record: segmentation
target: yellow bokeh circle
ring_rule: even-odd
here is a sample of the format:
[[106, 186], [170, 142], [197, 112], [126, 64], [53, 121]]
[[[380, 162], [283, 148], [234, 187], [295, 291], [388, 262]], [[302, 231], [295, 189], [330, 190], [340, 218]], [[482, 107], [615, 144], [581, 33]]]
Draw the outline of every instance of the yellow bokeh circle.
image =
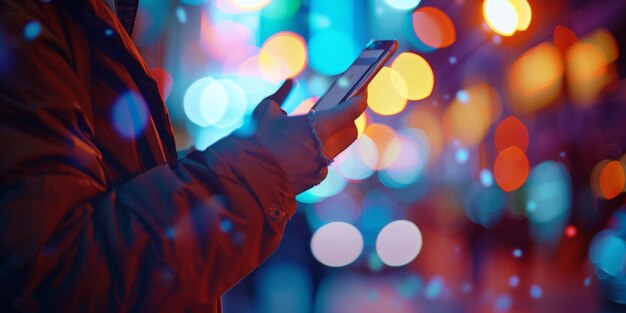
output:
[[307, 55], [305, 41], [300, 35], [292, 32], [280, 32], [267, 39], [263, 45], [259, 54], [259, 64], [262, 77], [267, 80], [273, 82], [277, 82], [289, 78], [297, 76], [305, 67], [307, 60]]
[[369, 108], [376, 113], [382, 115], [394, 115], [400, 112], [406, 107], [407, 101], [406, 94], [408, 93], [406, 84], [401, 74], [397, 71], [389, 67], [383, 67], [379, 73], [373, 78], [368, 87], [368, 98], [367, 100]]
[[404, 89], [402, 84], [400, 84], [400, 88], [394, 84], [400, 94], [409, 100], [420, 100], [426, 98], [432, 93], [434, 86], [434, 73], [429, 63], [422, 57], [416, 54], [408, 52], [404, 52], [397, 56], [390, 67], [401, 75], [404, 81]]

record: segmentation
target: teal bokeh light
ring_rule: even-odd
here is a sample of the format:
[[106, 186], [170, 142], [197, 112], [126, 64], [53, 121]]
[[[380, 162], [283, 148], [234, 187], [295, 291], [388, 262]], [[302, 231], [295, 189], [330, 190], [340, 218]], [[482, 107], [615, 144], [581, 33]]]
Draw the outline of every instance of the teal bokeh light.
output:
[[545, 161], [534, 167], [530, 172], [526, 185], [527, 200], [526, 205], [526, 210], [531, 226], [531, 234], [538, 243], [556, 244], [560, 239], [566, 226], [570, 214], [572, 198], [571, 182], [568, 171], [562, 163], [551, 161]]

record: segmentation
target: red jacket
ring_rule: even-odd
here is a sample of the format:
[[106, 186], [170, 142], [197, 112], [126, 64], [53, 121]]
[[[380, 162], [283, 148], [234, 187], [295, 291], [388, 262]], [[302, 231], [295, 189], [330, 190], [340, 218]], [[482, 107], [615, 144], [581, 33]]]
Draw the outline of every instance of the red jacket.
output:
[[[4, 306], [11, 305], [27, 312], [221, 312], [220, 296], [265, 260], [279, 243], [286, 222], [295, 210], [295, 201], [284, 171], [268, 153], [252, 139], [225, 138], [204, 151], [195, 151], [177, 160], [172, 131], [167, 112], [155, 82], [119, 21], [101, 0], [69, 1], [67, 6], [60, 1], [22, 0], [0, 0], [0, 297]], [[117, 126], [112, 120], [119, 96], [129, 92], [141, 99], [127, 103], [125, 123]], [[144, 119], [132, 115], [136, 108], [145, 108], [147, 113]], [[32, 30], [32, 22], [40, 23], [41, 33]]]

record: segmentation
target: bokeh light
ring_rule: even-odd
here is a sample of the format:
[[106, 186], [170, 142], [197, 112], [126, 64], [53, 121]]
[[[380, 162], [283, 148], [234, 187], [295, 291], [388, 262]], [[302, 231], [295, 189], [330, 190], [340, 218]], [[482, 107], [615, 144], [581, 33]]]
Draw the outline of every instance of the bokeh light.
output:
[[592, 243], [591, 248], [589, 253], [589, 257], [596, 267], [611, 276], [616, 276], [619, 274], [623, 274], [626, 269], [626, 243], [623, 238], [621, 238], [611, 231], [606, 230], [597, 234]]
[[428, 62], [422, 57], [413, 53], [406, 52], [398, 55], [394, 60], [391, 67], [394, 70], [402, 77], [405, 84], [394, 85], [397, 89], [396, 91], [401, 95], [409, 100], [420, 100], [426, 98], [432, 93], [434, 86], [434, 76], [433, 71]]
[[579, 40], [576, 35], [571, 29], [567, 27], [562, 25], [558, 25], [554, 30], [553, 39], [554, 45], [559, 51], [563, 55], [565, 55], [567, 50]]
[[494, 137], [495, 145], [498, 152], [499, 152], [511, 146], [515, 146], [524, 152], [528, 148], [529, 140], [528, 130], [522, 122], [517, 118], [513, 116], [510, 116], [505, 119], [497, 126]]
[[491, 228], [498, 224], [504, 215], [504, 208], [507, 200], [504, 192], [495, 186], [485, 187], [475, 182], [470, 188], [466, 195], [464, 203], [464, 208], [468, 218], [473, 222], [487, 228]]
[[[409, 128], [398, 130], [397, 137], [399, 145], [399, 150], [397, 154], [393, 153], [393, 160], [390, 165], [379, 172], [379, 177], [382, 183], [388, 187], [393, 188], [404, 188], [417, 182], [423, 174], [430, 155], [430, 147], [427, 136], [422, 130]], [[387, 161], [383, 157], [383, 162]]]
[[434, 7], [421, 7], [413, 12], [412, 17], [413, 30], [420, 41], [426, 45], [433, 48], [444, 48], [453, 44], [456, 40], [456, 31], [453, 23], [449, 16], [446, 13], [439, 9]]
[[361, 136], [365, 130], [365, 129], [367, 125], [367, 115], [364, 111], [355, 121], [355, 125], [357, 128], [357, 136]]
[[389, 67], [383, 67], [379, 73], [374, 77], [368, 86], [367, 100], [369, 108], [374, 112], [380, 115], [394, 115], [400, 113], [405, 107], [407, 103], [407, 99], [406, 96], [408, 93], [407, 85], [402, 75], [394, 69]]
[[194, 82], [187, 90], [183, 102], [184, 111], [187, 117], [194, 123], [199, 126], [204, 127], [213, 125], [223, 117], [228, 107], [228, 96], [226, 90], [219, 81], [211, 77], [204, 77]]
[[273, 0], [216, 0], [215, 3], [216, 7], [225, 12], [230, 13], [252, 12], [257, 11], [263, 8], [269, 4]]
[[508, 0], [513, 6], [517, 15], [518, 19], [516, 27], [516, 30], [524, 31], [529, 27], [532, 17], [532, 13], [530, 5], [527, 0]]
[[626, 173], [623, 165], [620, 161], [612, 160], [603, 160], [594, 167], [591, 177], [591, 185], [597, 197], [604, 199], [613, 199], [623, 192], [626, 185]]
[[407, 264], [414, 260], [421, 250], [422, 244], [422, 235], [418, 227], [410, 221], [406, 220], [397, 220], [385, 226], [380, 232], [376, 241], [376, 251], [381, 260], [388, 266], [402, 266]]
[[571, 225], [570, 225], [566, 227], [565, 231], [565, 235], [569, 238], [574, 238], [577, 234], [577, 228], [575, 226]]
[[359, 215], [355, 200], [353, 198], [350, 194], [343, 192], [331, 197], [326, 198], [319, 202], [314, 204], [307, 209], [306, 214], [307, 220], [311, 229], [316, 230], [327, 223], [334, 222], [338, 222], [355, 223]]
[[25, 39], [31, 41], [35, 39], [41, 34], [42, 28], [41, 24], [37, 21], [29, 21], [24, 28], [24, 35]]
[[350, 224], [343, 222], [331, 222], [318, 229], [313, 235], [311, 239], [311, 250], [315, 258], [321, 263], [327, 266], [334, 267], [340, 267], [348, 265], [356, 260], [362, 252], [363, 246], [363, 237], [357, 228]]
[[308, 44], [310, 59], [310, 64], [311, 68], [320, 74], [325, 75], [336, 75], [341, 73], [347, 69], [357, 57], [359, 52], [356, 45], [350, 37], [343, 33], [331, 30], [321, 33], [310, 39]]
[[492, 30], [498, 34], [504, 36], [512, 36], [516, 30], [519, 22], [519, 18], [515, 7], [510, 0], [485, 0], [483, 4], [483, 15], [487, 23]]
[[385, 0], [386, 3], [390, 6], [396, 9], [403, 10], [408, 10], [414, 8], [420, 4], [421, 0]]
[[311, 307], [312, 303], [313, 285], [313, 280], [308, 270], [301, 265], [294, 263], [278, 263], [260, 268], [257, 276], [255, 276], [255, 285], [258, 291], [259, 311], [264, 312], [289, 313], [304, 313], [309, 312], [307, 308]]
[[348, 179], [356, 181], [366, 179], [373, 175], [375, 169], [378, 163], [378, 149], [376, 143], [366, 135], [362, 135], [349, 147], [335, 158], [335, 164], [343, 176]]
[[227, 102], [221, 102], [217, 101], [214, 103], [208, 103], [204, 105], [225, 105], [226, 107], [222, 116], [213, 125], [219, 128], [231, 130], [242, 125], [246, 114], [248, 110], [248, 103], [247, 98], [242, 88], [238, 83], [226, 78], [221, 78], [217, 80], [223, 88], [226, 93]]
[[364, 134], [372, 140], [376, 146], [376, 150], [378, 153], [378, 158], [366, 157], [373, 151], [361, 150], [363, 160], [367, 165], [373, 169], [380, 170], [388, 167], [396, 161], [400, 153], [400, 142], [394, 130], [390, 127], [384, 124], [378, 123], [367, 124]]
[[333, 196], [341, 192], [347, 186], [347, 181], [345, 177], [341, 175], [336, 166], [332, 166], [328, 168], [328, 174], [326, 178], [319, 184], [308, 190], [305, 192], [318, 197], [323, 198]]
[[443, 150], [443, 146], [442, 119], [439, 109], [435, 107], [421, 106], [415, 106], [403, 114], [404, 126], [422, 130], [428, 138], [430, 155], [429, 160], [430, 162], [438, 160]]
[[229, 21], [221, 21], [217, 23], [211, 23], [207, 14], [201, 16], [200, 38], [199, 42], [200, 46], [205, 53], [212, 58], [223, 60], [236, 57], [235, 60], [243, 60], [247, 55], [247, 47], [253, 44], [253, 36], [249, 28], [240, 23]]
[[276, 83], [288, 78], [295, 77], [304, 69], [307, 60], [306, 49], [306, 45], [303, 38], [298, 34], [290, 32], [282, 32], [274, 35], [267, 40], [263, 45], [259, 54], [259, 61], [261, 73], [264, 78], [268, 80]]
[[148, 123], [149, 117], [149, 111], [145, 101], [141, 95], [134, 91], [127, 91], [118, 98], [113, 105], [111, 113], [112, 124], [117, 132], [126, 139], [133, 139], [143, 133]]
[[498, 93], [492, 87], [485, 83], [479, 83], [465, 89], [462, 93], [465, 96], [457, 96], [445, 113], [443, 119], [443, 128], [445, 138], [450, 142], [458, 141], [463, 147], [473, 147], [481, 142], [489, 129], [493, 121], [497, 119], [501, 113], [501, 101]]
[[531, 233], [536, 241], [540, 243], [555, 244], [561, 239], [568, 221], [570, 215], [572, 199], [572, 193], [571, 180], [568, 171], [562, 163], [551, 161], [544, 161], [533, 168], [530, 173], [526, 185], [527, 202], [526, 203], [526, 212], [531, 225]]
[[496, 182], [501, 189], [508, 192], [515, 190], [522, 186], [528, 177], [529, 171], [529, 164], [526, 156], [522, 150], [515, 146], [512, 146], [505, 149], [499, 153], [495, 161], [493, 171]]
[[524, 113], [534, 113], [554, 102], [560, 94], [563, 84], [564, 67], [559, 51], [553, 46], [546, 43], [542, 43], [526, 52], [515, 61], [514, 61], [509, 70], [508, 76], [508, 80], [511, 92], [511, 98], [513, 107], [517, 112]]
[[285, 19], [293, 17], [297, 13], [300, 8], [301, 4], [301, 0], [272, 0], [267, 6], [262, 9], [262, 15], [263, 17], [275, 20], [281, 19]]
[[617, 49], [610, 35], [603, 33], [598, 33], [598, 35], [592, 36], [569, 47], [566, 53], [565, 61], [566, 65], [567, 81], [571, 88], [568, 88], [569, 94], [575, 104], [581, 107], [587, 107], [595, 103], [600, 96], [602, 91], [615, 79], [610, 60], [614, 60], [617, 56]]

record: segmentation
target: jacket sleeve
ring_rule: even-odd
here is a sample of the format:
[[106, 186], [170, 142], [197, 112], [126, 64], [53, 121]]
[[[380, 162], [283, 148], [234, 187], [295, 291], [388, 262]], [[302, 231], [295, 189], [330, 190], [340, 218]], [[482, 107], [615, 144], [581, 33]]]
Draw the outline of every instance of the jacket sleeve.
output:
[[[52, 20], [54, 12], [16, 8], [0, 3], [0, 91], [0, 295], [24, 311], [102, 312], [125, 311], [153, 312], [165, 308], [180, 311], [212, 302], [266, 259], [279, 243], [286, 222], [295, 210], [295, 201], [285, 173], [265, 150], [252, 139], [226, 138], [204, 151], [194, 151], [173, 166], [164, 165], [153, 168], [118, 186], [108, 185], [104, 176], [101, 154], [94, 144], [88, 91], [71, 66], [72, 57], [64, 46], [62, 31]], [[34, 20], [41, 24], [41, 34], [28, 41], [23, 35], [26, 24]]]

